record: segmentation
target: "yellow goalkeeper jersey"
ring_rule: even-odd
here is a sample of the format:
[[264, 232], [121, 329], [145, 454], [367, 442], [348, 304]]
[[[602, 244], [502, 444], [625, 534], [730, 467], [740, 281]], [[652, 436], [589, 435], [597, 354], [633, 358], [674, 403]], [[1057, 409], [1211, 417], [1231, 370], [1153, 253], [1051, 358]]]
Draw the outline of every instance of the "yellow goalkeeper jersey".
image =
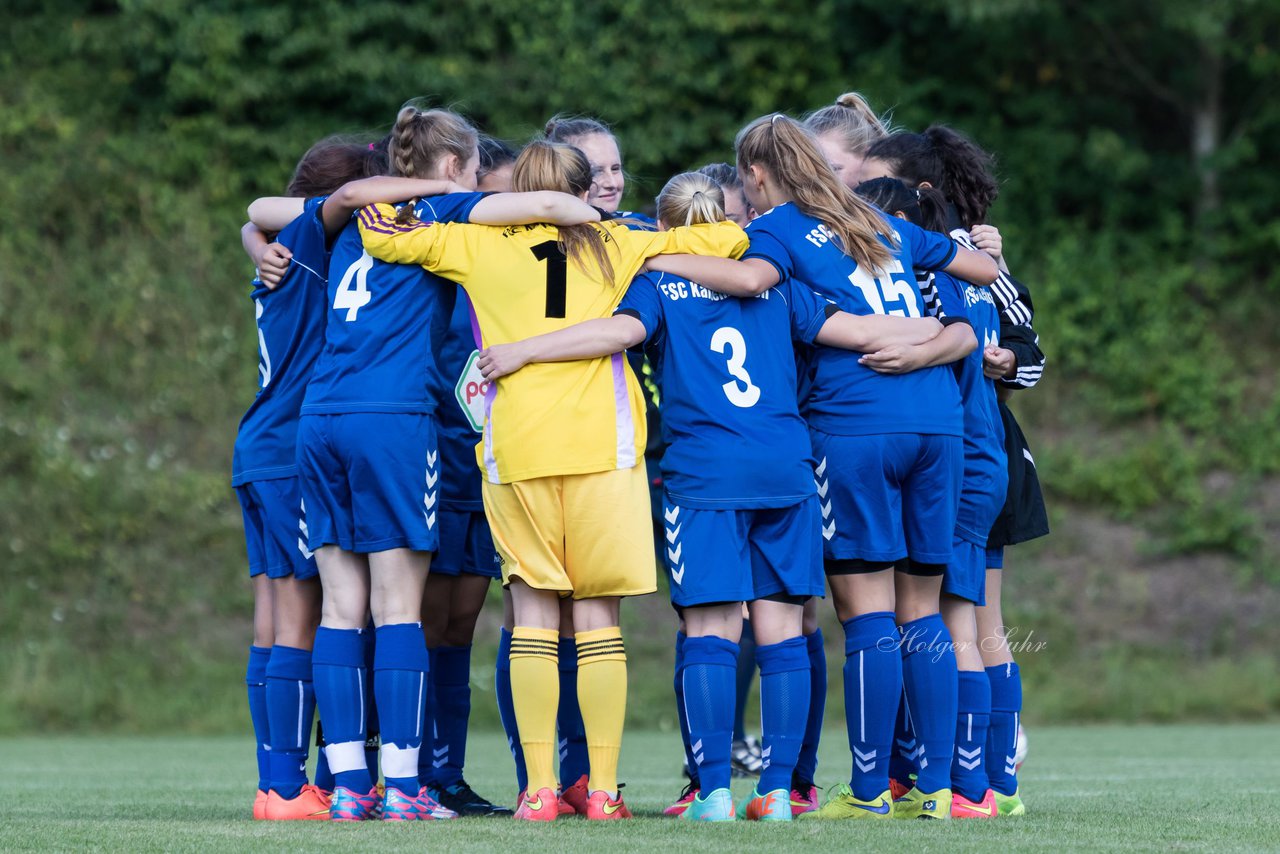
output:
[[[460, 284], [471, 297], [479, 347], [507, 343], [558, 330], [585, 320], [611, 316], [646, 259], [657, 254], [686, 253], [738, 258], [749, 244], [744, 231], [731, 222], [682, 227], [663, 232], [635, 231], [607, 222], [599, 224], [614, 269], [613, 281], [606, 282], [588, 253], [585, 269], [559, 251], [557, 226], [543, 224], [501, 227], [462, 223], [396, 223], [396, 210], [387, 204], [362, 209], [358, 225], [368, 254], [386, 262], [413, 263]], [[629, 468], [642, 459], [647, 440], [643, 393], [623, 354], [591, 360], [531, 364], [491, 385], [486, 397], [483, 439], [476, 447], [477, 462], [490, 483], [507, 483], [548, 476], [577, 474]]]

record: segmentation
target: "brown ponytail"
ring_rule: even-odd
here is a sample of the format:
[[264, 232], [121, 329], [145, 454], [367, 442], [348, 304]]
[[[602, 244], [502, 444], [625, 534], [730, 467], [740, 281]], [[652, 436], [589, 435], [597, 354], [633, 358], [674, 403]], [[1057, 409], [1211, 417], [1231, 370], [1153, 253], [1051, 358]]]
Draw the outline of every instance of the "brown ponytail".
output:
[[[591, 168], [587, 159], [580, 150], [569, 145], [538, 140], [528, 144], [517, 158], [512, 174], [512, 189], [516, 192], [555, 191], [581, 197], [589, 191], [591, 184]], [[558, 226], [558, 243], [561, 251], [589, 276], [591, 272], [587, 264], [588, 255], [595, 264], [606, 285], [613, 282], [614, 270], [601, 226], [593, 224], [581, 224], [572, 226]]]
[[883, 269], [893, 257], [878, 236], [883, 235], [892, 242], [891, 232], [881, 213], [851, 190], [837, 178], [808, 131], [797, 122], [781, 114], [758, 118], [740, 131], [735, 141], [739, 168], [744, 170], [751, 165], [762, 166], [802, 212], [817, 219], [837, 237], [839, 247], [862, 267], [870, 269]]

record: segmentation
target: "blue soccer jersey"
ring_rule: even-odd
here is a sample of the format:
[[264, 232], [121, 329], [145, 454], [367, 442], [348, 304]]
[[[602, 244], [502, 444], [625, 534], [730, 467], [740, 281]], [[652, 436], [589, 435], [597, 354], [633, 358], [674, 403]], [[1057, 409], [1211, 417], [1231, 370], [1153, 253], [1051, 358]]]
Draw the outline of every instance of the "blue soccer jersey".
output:
[[658, 224], [655, 218], [643, 213], [634, 211], [625, 211], [619, 210], [612, 214], [612, 218], [635, 220], [636, 224], [628, 226], [634, 230], [658, 230]]
[[[302, 414], [322, 414], [368, 412], [431, 414], [438, 406], [435, 350], [449, 322], [456, 285], [417, 266], [379, 262], [365, 252], [354, 217], [338, 238], [331, 254], [325, 343], [302, 407]], [[481, 193], [460, 193], [420, 200], [415, 212], [422, 221], [467, 222], [471, 209], [486, 195]]]
[[815, 494], [809, 436], [796, 404], [796, 368], [791, 340], [811, 342], [835, 307], [798, 282], [787, 281], [756, 298], [730, 298], [669, 274], [648, 273], [635, 278], [617, 311], [635, 316], [644, 326], [648, 343], [656, 346], [661, 364], [662, 430], [668, 446], [661, 465], [666, 492], [679, 506], [708, 509], [748, 509], [786, 507]]
[[441, 504], [445, 510], [482, 512], [481, 473], [475, 462], [475, 449], [482, 437], [484, 414], [484, 400], [488, 385], [477, 367], [478, 352], [470, 300], [461, 288], [457, 287], [456, 300], [449, 325], [438, 352], [437, 359], [440, 405], [437, 413], [442, 471]]
[[963, 282], [941, 271], [933, 277], [944, 314], [951, 317], [966, 317], [972, 325], [980, 346], [972, 353], [951, 365], [957, 380], [963, 406], [964, 475], [957, 521], [957, 533], [974, 545], [985, 546], [988, 534], [1005, 501], [1008, 477], [1003, 428], [993, 381], [985, 377], [983, 370], [983, 348], [999, 344], [1000, 314], [991, 289]]
[[281, 231], [276, 241], [289, 248], [294, 258], [280, 285], [272, 291], [256, 280], [250, 296], [255, 306], [259, 351], [259, 391], [240, 423], [233, 453], [232, 486], [238, 486], [253, 481], [292, 477], [296, 474], [296, 440], [299, 412], [314, 366], [324, 344], [323, 329], [326, 303], [327, 241], [320, 215], [323, 198], [305, 200], [303, 213]]
[[[891, 249], [893, 257], [886, 270], [874, 275], [841, 250], [832, 233], [817, 219], [801, 212], [793, 203], [782, 204], [756, 218], [746, 227], [752, 243], [744, 258], [760, 258], [773, 264], [783, 282], [792, 278], [854, 315], [889, 314], [910, 317], [925, 316], [924, 303], [912, 269], [937, 270], [949, 264], [958, 250], [952, 239], [895, 219], [890, 221], [899, 245]], [[869, 435], [899, 433], [960, 435], [963, 428], [959, 396], [954, 379], [945, 365], [898, 375], [880, 374], [858, 363], [859, 353], [820, 346], [813, 355], [808, 392], [802, 403], [810, 425], [830, 435]]]

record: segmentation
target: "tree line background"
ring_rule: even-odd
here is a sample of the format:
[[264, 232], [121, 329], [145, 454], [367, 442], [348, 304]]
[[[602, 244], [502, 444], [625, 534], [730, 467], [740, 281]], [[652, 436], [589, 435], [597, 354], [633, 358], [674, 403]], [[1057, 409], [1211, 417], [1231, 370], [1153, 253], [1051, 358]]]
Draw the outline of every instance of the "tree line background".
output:
[[[231, 441], [256, 385], [256, 345], [238, 229], [251, 198], [280, 192], [301, 152], [327, 133], [384, 133], [402, 102], [417, 95], [463, 111], [488, 133], [523, 142], [555, 111], [597, 116], [615, 125], [630, 176], [625, 206], [644, 209], [670, 174], [714, 160], [732, 160], [732, 136], [749, 119], [776, 109], [799, 115], [855, 88], [907, 130], [944, 121], [997, 154], [1003, 194], [993, 210], [1013, 273], [1032, 287], [1048, 368], [1040, 388], [1016, 396], [1051, 504], [1054, 536], [1010, 552], [1006, 600], [1012, 623], [1027, 641], [1028, 716], [1040, 720], [1274, 715], [1280, 708], [1274, 615], [1280, 607], [1280, 403], [1277, 381], [1280, 226], [1280, 4], [1273, 0], [1050, 2], [1046, 0], [757, 0], [690, 3], [457, 0], [451, 3], [88, 1], [11, 4], [0, 44], [0, 380], [0, 731], [74, 728], [219, 730], [243, 726], [241, 675], [251, 613], [238, 510], [228, 484]], [[668, 630], [632, 631], [633, 722], [670, 727]], [[628, 608], [632, 621], [667, 625], [661, 594]], [[477, 643], [491, 648], [495, 610], [489, 608]], [[482, 651], [473, 674], [479, 692], [492, 672]]]

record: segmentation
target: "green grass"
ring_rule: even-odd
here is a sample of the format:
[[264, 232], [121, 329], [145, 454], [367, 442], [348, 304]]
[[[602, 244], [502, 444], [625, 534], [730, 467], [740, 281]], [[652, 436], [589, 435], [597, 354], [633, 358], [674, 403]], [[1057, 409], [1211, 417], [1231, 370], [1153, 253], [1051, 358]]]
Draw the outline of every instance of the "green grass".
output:
[[[1275, 850], [1280, 841], [1273, 796], [1280, 788], [1280, 766], [1263, 746], [1280, 743], [1280, 725], [1045, 727], [1032, 730], [1030, 758], [1022, 773], [1022, 791], [1030, 813], [1019, 819], [941, 823], [863, 823], [697, 826], [660, 817], [659, 812], [680, 789], [678, 741], [671, 735], [646, 732], [628, 734], [623, 759], [626, 799], [639, 818], [624, 824], [593, 824], [569, 819], [550, 826], [529, 826], [508, 820], [477, 819], [414, 825], [271, 824], [249, 820], [253, 781], [251, 744], [247, 738], [48, 737], [0, 740], [3, 804], [0, 850], [266, 851], [432, 850], [467, 851], [644, 852], [843, 851], [852, 849], [979, 851], [983, 852], [1088, 850], [1209, 851]], [[495, 798], [514, 796], [510, 761], [500, 734], [476, 733], [469, 748], [469, 777], [478, 790]], [[849, 767], [842, 731], [827, 731], [819, 776], [833, 783]]]

